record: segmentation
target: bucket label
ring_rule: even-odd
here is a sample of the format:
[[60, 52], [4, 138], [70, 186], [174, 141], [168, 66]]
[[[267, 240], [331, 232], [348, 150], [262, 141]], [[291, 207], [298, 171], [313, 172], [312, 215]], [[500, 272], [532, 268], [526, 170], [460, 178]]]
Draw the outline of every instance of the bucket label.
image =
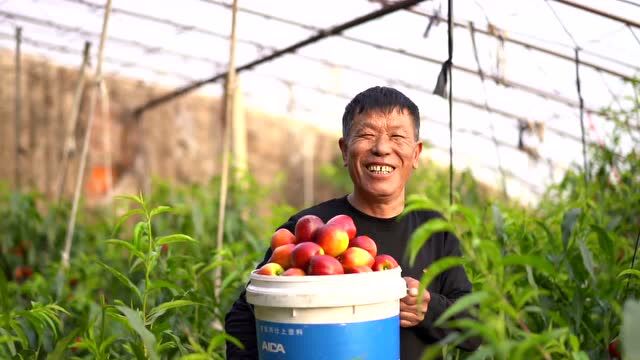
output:
[[261, 360], [290, 359], [321, 360], [398, 360], [400, 356], [399, 331], [399, 316], [384, 319], [353, 323], [327, 324], [296, 324], [272, 322], [260, 320], [256, 320], [256, 325], [258, 345]]

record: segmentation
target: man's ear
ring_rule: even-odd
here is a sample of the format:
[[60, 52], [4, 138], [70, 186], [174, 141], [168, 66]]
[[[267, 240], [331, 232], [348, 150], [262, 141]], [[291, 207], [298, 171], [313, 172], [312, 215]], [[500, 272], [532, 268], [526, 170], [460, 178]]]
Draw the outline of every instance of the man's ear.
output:
[[347, 164], [347, 147], [346, 142], [343, 137], [338, 140], [338, 143], [341, 151], [343, 162], [343, 164], [346, 168]]
[[415, 148], [414, 153], [413, 164], [413, 168], [416, 169], [418, 168], [420, 160], [420, 155], [422, 151], [423, 147], [423, 145], [422, 141], [418, 141]]

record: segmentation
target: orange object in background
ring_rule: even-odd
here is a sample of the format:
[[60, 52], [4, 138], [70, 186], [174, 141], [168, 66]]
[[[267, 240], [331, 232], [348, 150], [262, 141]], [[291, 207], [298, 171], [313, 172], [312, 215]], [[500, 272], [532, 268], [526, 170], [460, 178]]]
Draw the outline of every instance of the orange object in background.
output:
[[113, 174], [109, 168], [104, 166], [94, 166], [91, 171], [86, 181], [85, 188], [89, 196], [100, 196], [105, 195], [108, 191], [108, 177], [110, 174], [113, 182]]

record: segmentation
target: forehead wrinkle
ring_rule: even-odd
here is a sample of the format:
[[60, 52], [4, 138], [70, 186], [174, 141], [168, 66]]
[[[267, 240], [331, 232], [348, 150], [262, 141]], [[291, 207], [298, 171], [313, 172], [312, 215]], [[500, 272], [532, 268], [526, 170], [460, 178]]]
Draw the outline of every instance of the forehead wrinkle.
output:
[[402, 114], [398, 111], [387, 112], [375, 111], [371, 111], [364, 114], [359, 114], [358, 117], [362, 117], [358, 121], [354, 121], [354, 128], [359, 129], [383, 129], [387, 132], [390, 132], [392, 130], [405, 130], [403, 125], [399, 124], [395, 122], [392, 116], [397, 115], [401, 116]]

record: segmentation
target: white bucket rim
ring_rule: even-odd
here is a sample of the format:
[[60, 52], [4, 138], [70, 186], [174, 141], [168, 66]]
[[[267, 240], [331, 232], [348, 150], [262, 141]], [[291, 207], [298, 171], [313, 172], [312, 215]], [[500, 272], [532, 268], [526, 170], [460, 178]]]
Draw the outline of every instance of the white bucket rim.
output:
[[299, 276], [276, 276], [262, 275], [253, 273], [249, 284], [246, 290], [247, 301], [253, 305], [271, 307], [302, 308], [334, 307], [360, 305], [396, 301], [407, 295], [406, 281], [401, 277], [401, 267], [397, 268], [381, 271], [351, 274]]
[[377, 271], [358, 273], [341, 274], [331, 275], [315, 275], [293, 276], [278, 276], [257, 274], [257, 269], [251, 272], [251, 280], [255, 279], [261, 281], [283, 283], [296, 283], [313, 282], [315, 283], [325, 281], [334, 281], [337, 279], [345, 279], [345, 281], [351, 278], [357, 277], [361, 279], [365, 276], [370, 276], [380, 277], [380, 273], [392, 274], [395, 273], [401, 273], [401, 269], [399, 266], [392, 269]]

